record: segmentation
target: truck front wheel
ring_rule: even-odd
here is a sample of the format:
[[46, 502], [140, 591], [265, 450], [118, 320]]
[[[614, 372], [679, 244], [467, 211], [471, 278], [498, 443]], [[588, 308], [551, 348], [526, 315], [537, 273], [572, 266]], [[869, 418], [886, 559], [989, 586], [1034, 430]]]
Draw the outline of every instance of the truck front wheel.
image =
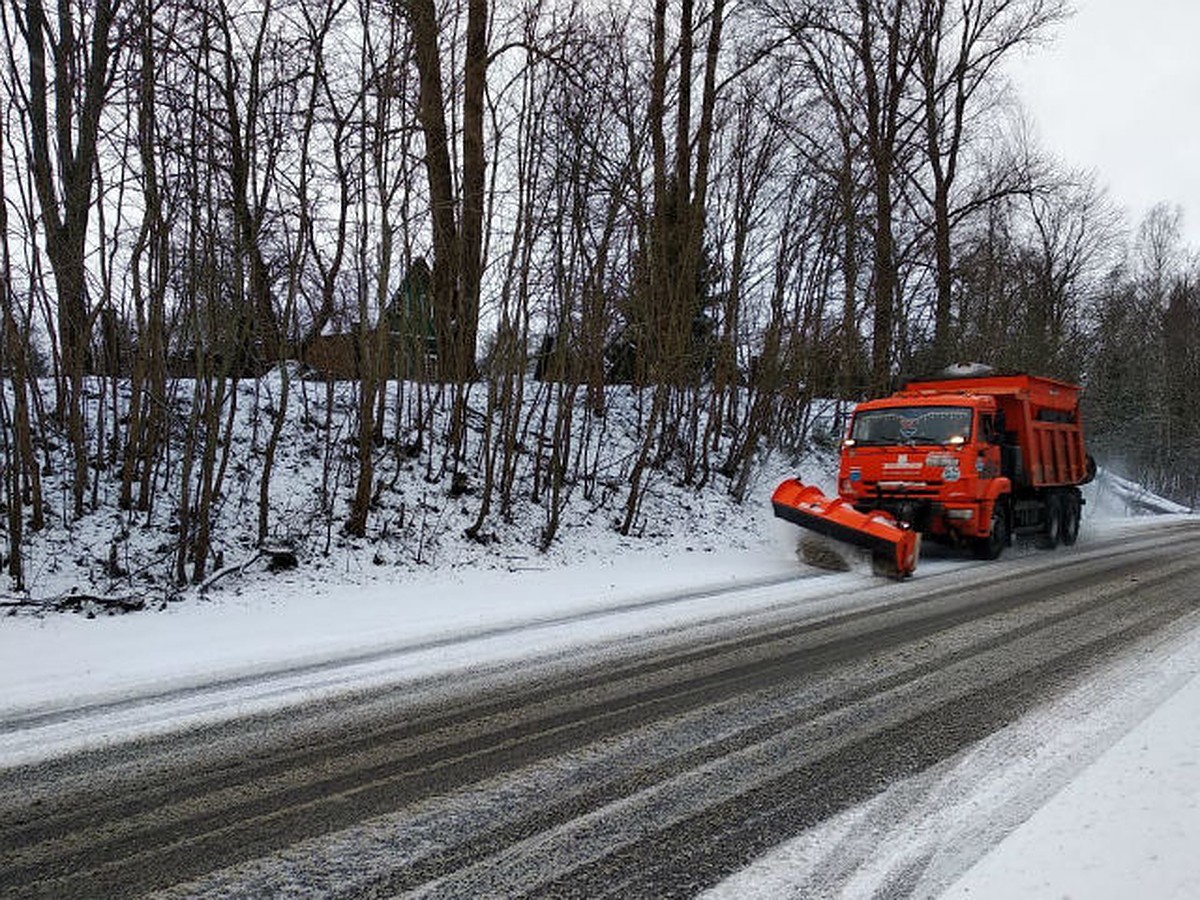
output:
[[990, 530], [988, 535], [974, 539], [974, 551], [977, 558], [988, 560], [994, 560], [999, 558], [1008, 540], [1008, 533], [1007, 520], [1002, 503], [998, 501], [993, 505], [990, 522]]

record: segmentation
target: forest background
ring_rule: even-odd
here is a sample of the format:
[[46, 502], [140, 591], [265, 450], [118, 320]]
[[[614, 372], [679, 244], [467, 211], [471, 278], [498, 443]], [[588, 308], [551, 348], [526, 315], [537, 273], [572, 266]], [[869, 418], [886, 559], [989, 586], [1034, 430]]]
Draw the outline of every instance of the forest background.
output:
[[13, 0], [1, 12], [4, 60], [0, 72], [0, 352], [5, 563], [13, 591], [26, 591], [28, 547], [47, 529], [107, 514], [122, 522], [102, 563], [108, 578], [132, 576], [121, 545], [135, 524], [168, 537], [138, 563], [140, 574], [176, 584], [203, 583], [221, 570], [231, 541], [221, 530], [249, 516], [254, 547], [320, 549], [323, 531], [296, 524], [296, 504], [280, 497], [280, 460], [301, 441], [312, 451], [314, 477], [304, 522], [349, 538], [384, 544], [448, 500], [467, 510], [464, 532], [483, 544], [538, 509], [535, 544], [548, 549], [571, 502], [587, 503], [623, 535], [647, 528], [644, 495], [655, 478], [741, 500], [763, 455], [833, 445], [853, 401], [958, 360], [1019, 369], [1084, 383], [1090, 449], [1101, 463], [1193, 508], [1200, 486], [1200, 265], [1182, 239], [1180, 211], [1159, 205], [1132, 228], [1094, 175], [1072, 170], [1038, 147], [1003, 77], [1003, 62], [1050, 39], [1070, 14], [1062, 0]]

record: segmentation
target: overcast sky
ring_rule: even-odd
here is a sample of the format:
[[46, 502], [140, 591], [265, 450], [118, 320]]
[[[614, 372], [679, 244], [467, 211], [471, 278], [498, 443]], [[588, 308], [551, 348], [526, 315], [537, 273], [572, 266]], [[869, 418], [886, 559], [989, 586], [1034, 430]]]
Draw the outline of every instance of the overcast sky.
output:
[[1200, 251], [1200, 0], [1074, 0], [1075, 14], [1060, 26], [1053, 43], [1033, 49], [1010, 69], [1018, 95], [1033, 120], [1043, 145], [1074, 167], [1094, 170], [1118, 203], [1126, 209], [1133, 229], [1152, 205], [1160, 201], [1183, 207], [1185, 236], [1192, 249]]

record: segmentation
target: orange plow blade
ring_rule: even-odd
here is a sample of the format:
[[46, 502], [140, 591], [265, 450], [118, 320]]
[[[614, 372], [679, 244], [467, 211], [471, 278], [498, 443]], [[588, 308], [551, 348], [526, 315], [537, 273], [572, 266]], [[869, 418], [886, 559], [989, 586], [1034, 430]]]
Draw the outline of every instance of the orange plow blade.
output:
[[857, 512], [851, 504], [839, 498], [828, 498], [815, 486], [807, 486], [794, 479], [787, 479], [773, 493], [772, 502], [776, 516], [831, 538], [871, 550], [876, 570], [900, 579], [913, 573], [919, 554], [920, 534], [902, 525], [886, 513], [878, 511], [867, 513]]

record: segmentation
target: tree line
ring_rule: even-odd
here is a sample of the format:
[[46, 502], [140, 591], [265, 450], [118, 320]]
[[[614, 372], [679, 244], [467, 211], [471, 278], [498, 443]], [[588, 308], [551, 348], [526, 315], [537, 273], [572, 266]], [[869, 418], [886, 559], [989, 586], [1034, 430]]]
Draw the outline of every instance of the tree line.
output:
[[[10, 575], [21, 584], [21, 542], [52, 514], [77, 520], [100, 506], [99, 483], [115, 484], [119, 509], [171, 518], [177, 539], [169, 568], [175, 581], [202, 581], [213, 565], [214, 506], [223, 494], [240, 384], [274, 369], [279, 384], [256, 440], [258, 541], [267, 541], [277, 524], [270, 493], [276, 454], [297, 391], [295, 361], [333, 333], [353, 355], [354, 405], [346, 413], [354, 466], [345, 496], [325, 500], [349, 535], [367, 536], [384, 481], [378, 471], [397, 441], [424, 460], [424, 477], [452, 492], [470, 485], [477, 537], [530, 496], [547, 510], [541, 543], [549, 545], [570, 492], [593, 490], [612, 391], [637, 392], [637, 451], [606, 482], [620, 487], [619, 530], [637, 529], [648, 474], [668, 468], [681, 482], [743, 494], [762, 450], [805, 445], [813, 398], [851, 399], [885, 390], [898, 376], [969, 358], [1088, 382], [1097, 446], [1172, 490], [1196, 493], [1178, 466], [1194, 452], [1192, 399], [1174, 374], [1195, 363], [1196, 281], [1170, 211], [1156, 210], [1127, 254], [1118, 213], [1092, 177], [1071, 170], [1036, 148], [1003, 80], [1004, 61], [1050, 38], [1069, 13], [1064, 0], [654, 0], [649, 4], [568, 0], [61, 0], [15, 0], [3, 6], [3, 108], [0, 112], [5, 493]], [[40, 482], [56, 466], [70, 494], [51, 503]], [[1153, 348], [1154, 370], [1134, 348]]]

